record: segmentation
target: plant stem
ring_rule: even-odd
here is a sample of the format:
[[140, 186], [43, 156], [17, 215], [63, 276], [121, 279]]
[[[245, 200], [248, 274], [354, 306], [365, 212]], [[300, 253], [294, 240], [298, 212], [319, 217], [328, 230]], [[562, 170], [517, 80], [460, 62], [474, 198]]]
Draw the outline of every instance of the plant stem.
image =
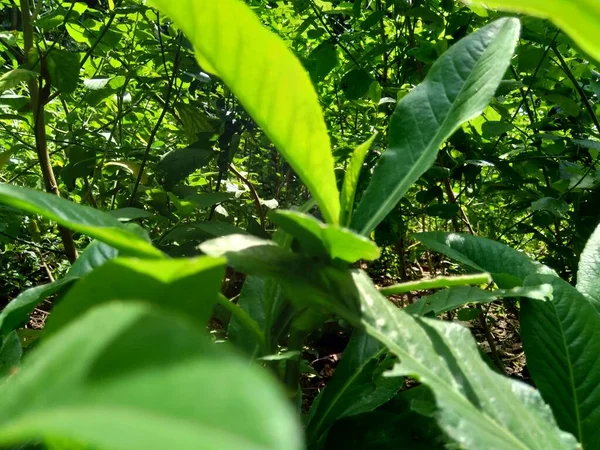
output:
[[[46, 191], [60, 197], [60, 193], [52, 167], [47, 145], [46, 129], [44, 115], [44, 100], [40, 96], [40, 86], [43, 81], [43, 74], [37, 79], [33, 79], [28, 82], [30, 93], [32, 110], [34, 121], [34, 129], [36, 144], [36, 150], [43, 178]], [[29, 0], [21, 0], [20, 3], [22, 18], [24, 45], [24, 52], [28, 59], [31, 58], [31, 51], [33, 48], [33, 25], [31, 19], [31, 9]], [[58, 229], [65, 249], [68, 260], [72, 263], [76, 260], [78, 255], [71, 231], [59, 225]], [[40, 66], [43, 72], [43, 66], [40, 60]]]
[[491, 282], [491, 277], [489, 273], [482, 273], [480, 274], [466, 275], [447, 277], [443, 276], [428, 280], [421, 280], [398, 284], [386, 287], [380, 289], [380, 293], [386, 296], [401, 294], [414, 291], [423, 290], [445, 288], [458, 286], [486, 284]]

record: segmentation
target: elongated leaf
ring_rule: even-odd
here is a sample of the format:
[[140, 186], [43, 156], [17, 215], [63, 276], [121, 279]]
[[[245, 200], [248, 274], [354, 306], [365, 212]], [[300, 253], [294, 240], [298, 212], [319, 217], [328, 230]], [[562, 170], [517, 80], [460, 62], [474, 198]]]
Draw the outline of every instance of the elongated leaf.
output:
[[299, 61], [280, 39], [265, 28], [244, 2], [237, 0], [177, 0], [153, 0], [152, 4], [176, 22], [194, 45], [197, 58], [204, 69], [221, 77], [273, 142], [316, 199], [327, 222], [337, 224], [340, 214], [339, 193], [337, 188], [330, 142], [320, 105], [309, 76]]
[[577, 288], [600, 312], [600, 226], [598, 226], [587, 243], [579, 262], [579, 268], [577, 276]]
[[17, 86], [22, 82], [26, 82], [36, 77], [38, 73], [24, 69], [17, 68], [19, 69], [14, 69], [4, 74], [0, 78], [0, 93], [4, 93], [3, 92]]
[[520, 26], [518, 20], [506, 18], [492, 23], [460, 41], [449, 49], [432, 67], [423, 83], [402, 99], [397, 106], [390, 124], [389, 147], [379, 160], [370, 183], [361, 200], [352, 221], [352, 227], [366, 236], [379, 224], [405, 194], [410, 186], [433, 165], [440, 146], [462, 123], [479, 115], [490, 102], [508, 67], [518, 39]]
[[109, 448], [115, 450], [185, 450], [200, 449], [299, 450], [303, 447], [300, 428], [286, 399], [268, 375], [229, 354], [223, 346], [215, 347], [206, 337], [202, 329], [196, 329], [163, 313], [154, 313], [138, 304], [111, 304], [95, 310], [43, 343], [26, 358], [20, 372], [0, 386], [0, 445], [10, 448], [18, 444], [50, 438], [76, 442], [90, 448]]
[[435, 315], [442, 314], [471, 303], [488, 303], [500, 298], [526, 297], [542, 301], [545, 301], [552, 296], [552, 286], [545, 284], [539, 286], [521, 287], [505, 290], [486, 291], [479, 288], [466, 286], [449, 288], [428, 296], [422, 297], [419, 300], [403, 309], [408, 313], [418, 315], [425, 315], [431, 313]]
[[[255, 276], [248, 276], [245, 281], [240, 294], [237, 305], [245, 311], [257, 322], [261, 329], [265, 330], [265, 285], [266, 281], [262, 278]], [[232, 316], [231, 320], [228, 327], [228, 338], [249, 355], [256, 355], [260, 344], [256, 336], [236, 318]], [[271, 330], [266, 331], [271, 333]]]
[[421, 450], [447, 450], [455, 448], [438, 426], [430, 411], [423, 411], [427, 408], [431, 408], [435, 412], [435, 401], [427, 388], [422, 385], [402, 392], [381, 408], [376, 411], [346, 418], [336, 423], [328, 435], [324, 449], [365, 450], [396, 450], [400, 449]]
[[354, 263], [360, 259], [375, 260], [380, 256], [380, 252], [376, 244], [363, 236], [359, 235], [348, 229], [335, 225], [323, 224], [313, 216], [294, 211], [277, 210], [269, 214], [270, 219], [278, 226], [297, 239], [305, 252], [311, 256], [329, 258], [333, 260], [339, 259], [348, 263]]
[[344, 226], [349, 226], [350, 224], [354, 208], [355, 197], [361, 171], [365, 158], [368, 152], [376, 138], [378, 134], [374, 134], [371, 138], [356, 148], [352, 155], [345, 174], [344, 179], [341, 196], [341, 214], [340, 223]]
[[475, 341], [468, 330], [457, 324], [428, 319], [416, 318], [396, 307], [381, 295], [365, 273], [356, 270], [353, 275], [361, 302], [362, 322], [368, 333], [386, 345], [392, 353], [400, 357], [400, 364], [389, 374], [415, 377], [434, 393], [439, 411], [436, 416], [438, 423], [446, 433], [463, 447], [469, 449], [541, 449], [577, 449], [578, 445], [573, 436], [561, 432], [555, 423], [549, 408], [542, 400], [538, 392], [523, 383], [505, 377], [493, 371], [481, 358]]
[[34, 308], [46, 298], [56, 293], [75, 280], [72, 278], [63, 278], [55, 282], [26, 290], [13, 300], [4, 308], [0, 314], [0, 337], [9, 333], [25, 322]]
[[502, 288], [510, 288], [521, 285], [527, 276], [534, 273], [555, 274], [552, 270], [545, 266], [530, 259], [526, 255], [498, 242], [488, 239], [460, 233], [429, 232], [416, 234], [415, 237], [426, 246], [476, 270], [490, 272], [495, 282]]
[[80, 255], [79, 257], [71, 267], [65, 277], [54, 282], [28, 289], [24, 291], [4, 308], [0, 314], [0, 338], [6, 335], [28, 320], [29, 317], [34, 308], [44, 301], [48, 297], [60, 292], [79, 278], [91, 272], [117, 256], [118, 252], [116, 249], [98, 241], [93, 241]]
[[0, 343], [0, 381], [5, 377], [9, 375], [18, 368], [22, 355], [22, 347], [17, 333], [13, 331]]
[[343, 356], [326, 388], [321, 392], [313, 404], [306, 433], [309, 443], [318, 441], [325, 432], [339, 419], [350, 416], [372, 411], [393, 397], [399, 391], [405, 380], [401, 377], [385, 377], [384, 373], [390, 366], [391, 360], [386, 360], [383, 346], [375, 339], [360, 330], [356, 330], [344, 352]]
[[[323, 309], [343, 315], [357, 308], [356, 297], [352, 295], [352, 282], [348, 271], [334, 267], [298, 254], [279, 246], [275, 242], [245, 235], [230, 235], [202, 243], [199, 247], [206, 255], [217, 257], [226, 256], [229, 265], [241, 272], [251, 275], [266, 277], [276, 280], [283, 288], [288, 298], [299, 308], [313, 307]], [[276, 286], [269, 286], [266, 293], [269, 297], [277, 291]], [[276, 305], [265, 304], [266, 312], [275, 311]]]
[[108, 214], [86, 206], [78, 205], [53, 195], [7, 184], [0, 184], [0, 203], [34, 214], [39, 214], [63, 226], [95, 238], [129, 254], [147, 258], [162, 258], [163, 254], [137, 234]]
[[521, 334], [527, 359], [527, 367], [543, 396], [551, 406], [560, 428], [577, 436], [585, 449], [600, 448], [600, 393], [598, 389], [600, 385], [600, 315], [592, 304], [572, 286], [559, 278], [546, 275], [532, 275], [525, 280], [527, 285], [546, 283], [553, 287], [552, 300], [544, 303], [533, 301], [522, 301], [521, 306]]
[[248, 232], [227, 222], [206, 222], [200, 222], [185, 224], [177, 226], [167, 233], [162, 239], [163, 242], [177, 241], [178, 242], [201, 241], [213, 238], [235, 234], [244, 234]]
[[123, 300], [146, 301], [164, 309], [185, 314], [202, 325], [207, 323], [218, 295], [224, 273], [224, 259], [218, 258], [202, 257], [204, 258], [186, 259], [143, 260], [132, 258], [118, 258], [105, 264], [76, 283], [53, 310], [44, 330], [49, 333], [57, 331], [93, 307], [116, 299]]
[[248, 235], [229, 235], [202, 243], [199, 247], [202, 252], [210, 256], [217, 257], [223, 256], [227, 258], [229, 265], [246, 274], [277, 277], [296, 273], [300, 275], [306, 268], [308, 261], [289, 251], [278, 246], [275, 242]]
[[562, 29], [587, 53], [596, 60], [600, 62], [600, 45], [598, 45], [598, 35], [600, 35], [600, 4], [595, 0], [554, 0], [550, 1], [536, 0], [463, 0], [466, 4], [523, 13], [549, 19], [556, 25]]

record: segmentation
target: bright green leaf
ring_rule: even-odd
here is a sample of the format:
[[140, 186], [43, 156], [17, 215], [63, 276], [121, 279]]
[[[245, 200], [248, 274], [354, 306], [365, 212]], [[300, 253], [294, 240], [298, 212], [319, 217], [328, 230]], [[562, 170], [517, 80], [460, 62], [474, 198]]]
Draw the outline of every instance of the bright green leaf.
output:
[[362, 167], [366, 156], [377, 136], [375, 133], [370, 139], [356, 148], [352, 155], [345, 173], [341, 197], [341, 213], [340, 222], [342, 226], [349, 226], [352, 216], [357, 188]]
[[478, 304], [491, 302], [499, 298], [504, 298], [525, 297], [545, 301], [552, 296], [552, 288], [548, 285], [540, 285], [542, 286], [521, 287], [505, 290], [486, 291], [476, 287], [463, 286], [442, 290], [431, 295], [419, 298], [416, 302], [404, 308], [404, 311], [417, 315], [424, 315], [428, 314], [439, 315], [453, 310], [465, 305], [473, 303]]
[[46, 324], [46, 332], [55, 332], [80, 316], [95, 306], [115, 300], [146, 301], [166, 310], [171, 310], [188, 316], [202, 325], [207, 323], [218, 295], [224, 273], [224, 259], [204, 257], [192, 259], [176, 259], [144, 260], [129, 258], [118, 258], [107, 263], [92, 272], [75, 284], [53, 310]]
[[132, 255], [149, 258], [161, 258], [164, 254], [108, 214], [86, 206], [78, 205], [50, 194], [11, 185], [0, 183], [0, 203], [34, 214], [39, 214], [50, 220], [54, 221], [63, 226], [90, 236]]
[[177, 23], [194, 45], [199, 62], [205, 70], [215, 73], [228, 85], [251, 115], [264, 130], [317, 200], [327, 222], [338, 223], [340, 205], [329, 138], [320, 105], [308, 74], [294, 55], [279, 38], [264, 27], [246, 4], [238, 0], [180, 0], [176, 2], [168, 0], [152, 0], [153, 4]]
[[376, 244], [362, 236], [356, 234], [352, 231], [335, 225], [324, 224], [312, 216], [294, 211], [277, 210], [270, 213], [269, 217], [276, 225], [297, 239], [305, 252], [311, 256], [320, 257], [328, 257], [334, 260], [338, 259], [349, 263], [353, 263], [360, 259], [369, 260], [375, 260], [380, 256], [380, 252]]
[[542, 273], [553, 274], [554, 272], [545, 266], [530, 259], [526, 255], [503, 244], [492, 240], [466, 234], [435, 232], [417, 233], [415, 237], [428, 247], [476, 270], [490, 272], [494, 280], [500, 287], [508, 289], [521, 285], [526, 277], [535, 273]]
[[586, 52], [596, 60], [600, 62], [600, 45], [598, 45], [598, 35], [600, 35], [600, 4], [595, 0], [554, 0], [550, 1], [540, 0], [463, 0], [466, 4], [490, 8], [496, 8], [504, 10], [528, 14], [549, 19], [556, 25], [561, 28]]
[[37, 73], [29, 70], [18, 68], [20, 69], [14, 69], [6, 73], [0, 77], [0, 93], [2, 93], [17, 86], [22, 82], [26, 82], [37, 76]]

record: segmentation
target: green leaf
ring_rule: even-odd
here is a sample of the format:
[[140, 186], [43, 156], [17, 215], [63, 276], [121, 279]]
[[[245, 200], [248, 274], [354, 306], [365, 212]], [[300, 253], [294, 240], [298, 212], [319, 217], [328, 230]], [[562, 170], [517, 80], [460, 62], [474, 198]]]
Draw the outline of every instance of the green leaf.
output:
[[352, 155], [345, 174], [344, 179], [341, 196], [341, 210], [340, 225], [347, 226], [350, 224], [354, 207], [356, 192], [358, 186], [359, 178], [364, 162], [366, 156], [377, 136], [376, 132], [370, 139], [356, 148]]
[[555, 0], [551, 1], [537, 0], [463, 0], [465, 4], [490, 8], [494, 8], [533, 15], [538, 17], [550, 19], [556, 25], [562, 29], [587, 53], [597, 61], [600, 61], [600, 45], [598, 45], [597, 37], [600, 33], [600, 4], [595, 0]]
[[235, 234], [245, 234], [246, 231], [227, 222], [198, 222], [196, 223], [184, 224], [174, 228], [163, 237], [162, 242], [177, 241], [177, 242], [196, 241], [201, 241], [217, 237]]
[[449, 49], [431, 68], [424, 82], [403, 98], [398, 104], [390, 122], [389, 146], [378, 162], [371, 181], [360, 202], [352, 221], [352, 227], [365, 235], [369, 234], [395, 206], [411, 185], [433, 165], [440, 145], [463, 123], [479, 115], [491, 100], [509, 64], [518, 39], [520, 26], [517, 19], [505, 18], [492, 23], [463, 39]]
[[216, 204], [218, 204], [231, 199], [233, 196], [232, 194], [223, 192], [215, 192], [211, 193], [206, 193], [196, 194], [186, 197], [185, 200], [191, 202], [199, 208], [208, 208]]
[[111, 216], [122, 222], [124, 222], [146, 218], [152, 217], [154, 215], [150, 212], [142, 209], [130, 207], [127, 207], [109, 211], [108, 212]]
[[204, 449], [297, 450], [303, 448], [300, 426], [285, 397], [267, 374], [230, 355], [224, 347], [211, 344], [203, 331], [163, 313], [155, 313], [141, 305], [116, 303], [97, 308], [58, 334], [43, 342], [26, 359], [19, 373], [0, 386], [0, 445], [10, 447], [18, 444], [51, 438], [72, 441], [94, 448], [109, 448], [115, 450], [181, 450]]
[[13, 88], [17, 86], [22, 82], [26, 82], [36, 77], [38, 74], [35, 72], [24, 69], [18, 68], [19, 69], [14, 69], [4, 74], [0, 78], [0, 93], [4, 93], [5, 91]]
[[549, 284], [553, 287], [552, 300], [547, 302], [522, 301], [520, 314], [521, 332], [529, 372], [543, 396], [551, 406], [559, 426], [579, 439], [583, 448], [590, 449], [600, 448], [600, 393], [598, 389], [600, 382], [600, 360], [598, 356], [600, 349], [600, 315], [593, 305], [571, 285], [557, 277], [545, 275], [531, 275], [526, 281], [526, 285]]
[[11, 375], [13, 371], [18, 368], [23, 353], [20, 341], [17, 334], [14, 330], [4, 338], [0, 343], [0, 383], [4, 377]]
[[521, 285], [527, 276], [534, 273], [555, 274], [552, 270], [541, 264], [530, 259], [526, 255], [503, 244], [489, 239], [458, 233], [429, 232], [415, 234], [416, 238], [429, 248], [456, 260], [461, 263], [474, 269], [491, 273], [494, 280], [501, 288], [509, 289]]
[[273, 241], [261, 239], [250, 235], [233, 234], [214, 239], [200, 244], [199, 249], [204, 253], [210, 256], [217, 257], [225, 256], [229, 264], [237, 270], [250, 275], [257, 275], [273, 277], [287, 277], [296, 274], [301, 277], [310, 261], [280, 247]]
[[368, 93], [370, 87], [373, 82], [373, 78], [365, 71], [361, 69], [355, 69], [345, 74], [341, 81], [341, 87], [345, 95], [348, 100], [357, 100], [364, 96]]
[[264, 27], [246, 4], [238, 0], [222, 0], [217, 3], [211, 0], [152, 0], [153, 4], [177, 23], [193, 44], [200, 64], [204, 69], [221, 77], [254, 119], [263, 129], [316, 199], [327, 222], [338, 223], [340, 210], [339, 198], [334, 171], [334, 164], [329, 138], [320, 105], [309, 75], [298, 60], [279, 38]]
[[71, 94], [76, 90], [79, 80], [80, 61], [78, 53], [71, 52], [54, 48], [46, 55], [46, 61], [52, 84], [61, 94]]
[[217, 154], [212, 148], [213, 143], [211, 140], [214, 133], [203, 133], [200, 140], [193, 144], [185, 148], [175, 149], [164, 155], [155, 168], [163, 178], [166, 187], [170, 189], [182, 180], [186, 178], [195, 171], [207, 165]]
[[545, 197], [531, 203], [532, 211], [545, 211], [551, 213], [557, 217], [561, 217], [565, 215], [570, 209], [568, 204], [563, 200], [553, 198], [549, 197]]
[[400, 449], [421, 450], [449, 450], [453, 448], [448, 439], [440, 429], [429, 411], [422, 411], [429, 406], [435, 412], [435, 401], [427, 388], [421, 385], [402, 392], [387, 404], [375, 411], [345, 418], [335, 424], [328, 434], [324, 449], [365, 450], [396, 450]]
[[108, 214], [86, 206], [78, 205], [53, 195], [7, 184], [0, 183], [0, 203], [34, 214], [39, 214], [65, 227], [82, 233], [106, 243], [126, 253], [140, 257], [153, 258], [161, 258], [164, 254]]
[[58, 292], [66, 286], [73, 282], [75, 278], [66, 277], [51, 283], [35, 287], [24, 291], [7, 305], [0, 314], [0, 337], [5, 336], [9, 333], [14, 330], [25, 322], [35, 307], [48, 297]]
[[[299, 308], [311, 306], [319, 310], [332, 311], [341, 315], [357, 308], [355, 296], [351, 296], [352, 284], [349, 272], [306, 257], [279, 246], [273, 241], [265, 240], [249, 235], [230, 235], [202, 243], [199, 247], [205, 254], [216, 257], [225, 256], [230, 266], [237, 270], [246, 274], [266, 277], [276, 280], [284, 289], [287, 297]], [[271, 285], [267, 290], [267, 295], [270, 299], [265, 305], [266, 314], [270, 314], [267, 322], [271, 325], [277, 305], [274, 299], [275, 286]]]
[[327, 225], [319, 221], [313, 216], [295, 211], [276, 210], [270, 213], [269, 218], [279, 227], [297, 239], [303, 249], [309, 256], [330, 258], [334, 260], [338, 259], [348, 263], [353, 263], [361, 259], [371, 261], [376, 259], [380, 256], [380, 252], [376, 244], [364, 237], [356, 234], [352, 231], [335, 225]]
[[485, 449], [505, 450], [524, 449], [577, 449], [578, 445], [573, 437], [561, 431], [556, 425], [549, 408], [543, 402], [538, 392], [521, 382], [507, 378], [493, 371], [481, 358], [477, 344], [467, 329], [457, 324], [429, 319], [417, 318], [399, 309], [381, 295], [364, 272], [354, 271], [353, 276], [361, 303], [362, 323], [368, 333], [387, 346], [391, 352], [400, 358], [400, 362], [389, 375], [414, 377], [433, 392], [439, 410], [436, 417], [441, 428], [463, 448], [476, 450]]
[[552, 288], [548, 285], [540, 285], [542, 286], [521, 287], [505, 290], [485, 291], [479, 288], [466, 286], [458, 287], [454, 287], [440, 291], [434, 294], [427, 296], [421, 298], [414, 303], [404, 308], [404, 311], [415, 315], [419, 315], [423, 316], [427, 314], [439, 315], [453, 310], [465, 305], [472, 303], [478, 304], [491, 302], [499, 298], [504, 298], [525, 297], [545, 301], [552, 296]]
[[324, 433], [339, 419], [367, 412], [372, 411], [393, 397], [399, 391], [405, 380], [400, 377], [386, 377], [384, 373], [390, 366], [390, 361], [385, 359], [386, 355], [381, 344], [361, 330], [356, 330], [353, 334], [340, 362], [337, 366], [333, 376], [315, 400], [311, 409], [310, 416], [306, 431], [309, 443], [318, 442]]
[[54, 333], [95, 306], [115, 299], [133, 301], [145, 301], [164, 309], [178, 312], [203, 325], [208, 322], [219, 292], [224, 273], [224, 259], [203, 257], [192, 259], [143, 260], [131, 258], [118, 258], [107, 263], [92, 272], [75, 284], [53, 310], [47, 321], [45, 329], [47, 333]]
[[[247, 276], [237, 302], [238, 307], [244, 310], [251, 317], [256, 321], [260, 329], [265, 329], [265, 285], [266, 281], [262, 278], [255, 276]], [[228, 328], [228, 337], [236, 346], [244, 351], [249, 355], [256, 355], [260, 344], [255, 334], [250, 331], [240, 320], [232, 315]]]
[[577, 275], [577, 289], [594, 305], [596, 309], [600, 311], [600, 226], [598, 226], [587, 243], [581, 255], [579, 263], [579, 267]]
[[93, 271], [118, 255], [118, 251], [112, 247], [98, 241], [93, 241], [81, 254], [71, 267], [65, 277], [54, 282], [25, 290], [5, 307], [0, 314], [0, 338], [6, 335], [28, 320], [29, 317], [34, 308], [44, 301], [48, 297], [60, 292], [76, 280]]

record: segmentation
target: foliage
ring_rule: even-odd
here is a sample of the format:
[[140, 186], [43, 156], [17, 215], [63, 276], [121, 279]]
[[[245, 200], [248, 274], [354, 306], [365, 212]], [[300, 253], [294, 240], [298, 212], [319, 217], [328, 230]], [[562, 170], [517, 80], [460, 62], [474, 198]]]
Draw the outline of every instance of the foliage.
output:
[[[210, 449], [314, 449], [337, 448], [594, 449], [600, 445], [599, 365], [600, 239], [597, 160], [600, 153], [600, 48], [595, 41], [597, 6], [583, 2], [434, 1], [162, 1], [124, 0], [61, 2], [0, 1], [4, 31], [0, 32], [0, 121], [3, 149], [0, 155], [0, 307], [0, 444], [3, 448]], [[522, 346], [527, 367], [509, 377], [496, 348], [487, 313], [494, 305], [507, 321], [518, 319], [517, 344]], [[332, 375], [316, 369], [319, 362], [343, 354]], [[508, 17], [482, 5], [550, 18]]]

